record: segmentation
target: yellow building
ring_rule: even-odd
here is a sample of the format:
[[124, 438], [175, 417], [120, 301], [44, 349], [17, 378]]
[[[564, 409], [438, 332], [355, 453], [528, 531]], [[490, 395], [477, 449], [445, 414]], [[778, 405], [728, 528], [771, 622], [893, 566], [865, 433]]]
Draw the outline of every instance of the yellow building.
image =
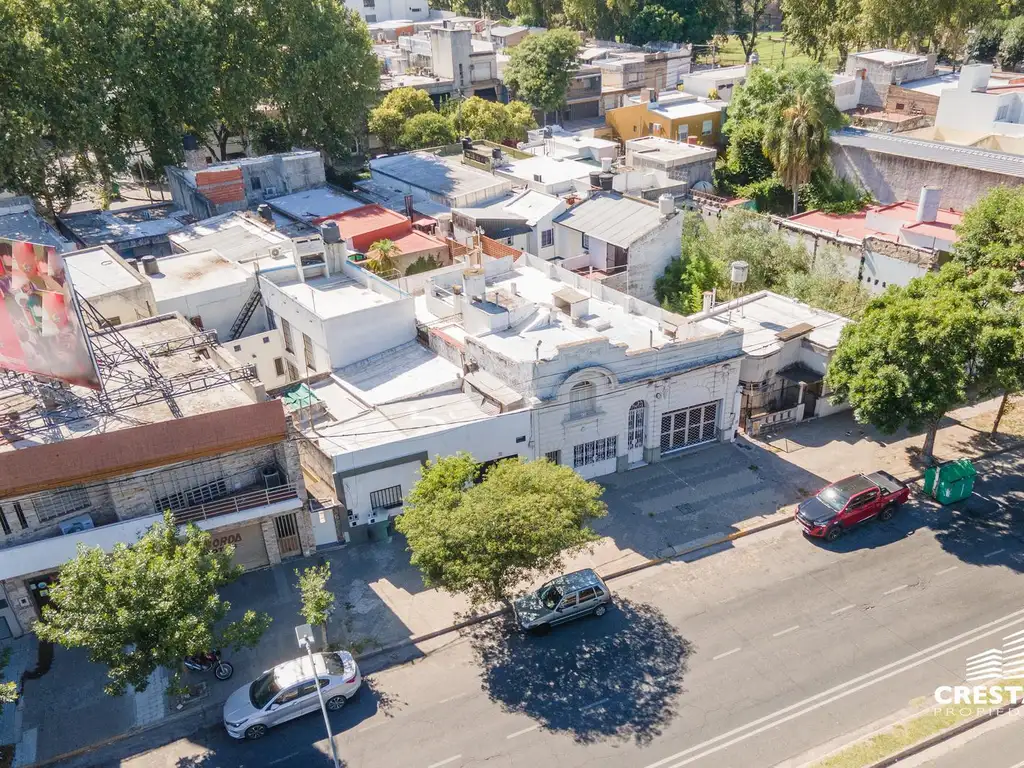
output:
[[631, 103], [605, 113], [606, 122], [614, 137], [623, 142], [630, 139], [653, 136], [710, 146], [717, 146], [720, 139], [725, 107], [723, 102], [700, 100], [694, 95], [678, 92], [653, 93], [653, 89], [646, 89]]

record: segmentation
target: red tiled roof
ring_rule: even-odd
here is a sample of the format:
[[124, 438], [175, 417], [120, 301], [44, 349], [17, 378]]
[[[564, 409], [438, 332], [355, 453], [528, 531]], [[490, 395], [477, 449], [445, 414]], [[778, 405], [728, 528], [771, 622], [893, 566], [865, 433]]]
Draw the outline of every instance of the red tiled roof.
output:
[[895, 240], [893, 236], [871, 230], [866, 227], [866, 212], [851, 214], [829, 214], [815, 209], [789, 218], [789, 221], [810, 227], [856, 239], [862, 239], [869, 235]]
[[414, 230], [409, 233], [393, 239], [393, 241], [401, 253], [407, 254], [446, 248], [445, 243], [438, 239]]
[[343, 212], [320, 218], [314, 219], [313, 223], [318, 225], [328, 220], [333, 220], [337, 222], [343, 237], [347, 239], [363, 234], [374, 232], [386, 227], [408, 221], [405, 216], [376, 204], [369, 204]]
[[15, 496], [116, 477], [201, 457], [210, 456], [276, 443], [286, 438], [287, 429], [282, 401], [278, 399], [101, 434], [65, 440], [60, 442], [0, 452], [0, 498]]

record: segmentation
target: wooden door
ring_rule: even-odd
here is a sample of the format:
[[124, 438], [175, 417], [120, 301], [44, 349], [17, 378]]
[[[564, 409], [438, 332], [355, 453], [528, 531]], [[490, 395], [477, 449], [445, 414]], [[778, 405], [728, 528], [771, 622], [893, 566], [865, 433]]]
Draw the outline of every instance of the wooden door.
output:
[[301, 546], [298, 533], [297, 522], [295, 513], [291, 513], [274, 518], [280, 555], [283, 558], [301, 554]]

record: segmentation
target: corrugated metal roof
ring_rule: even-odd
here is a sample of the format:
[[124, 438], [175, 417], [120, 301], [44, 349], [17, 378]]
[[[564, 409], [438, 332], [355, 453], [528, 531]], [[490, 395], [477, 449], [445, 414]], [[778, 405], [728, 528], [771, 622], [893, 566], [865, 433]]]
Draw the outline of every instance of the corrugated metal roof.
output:
[[990, 172], [1003, 175], [1024, 178], [1024, 157], [1012, 154], [904, 137], [897, 134], [886, 134], [857, 129], [845, 129], [833, 134], [832, 139], [837, 145], [861, 148], [874, 152]]
[[576, 206], [555, 219], [558, 223], [597, 239], [627, 249], [633, 242], [659, 227], [662, 221], [662, 216], [657, 205], [648, 204], [614, 193], [596, 196]]

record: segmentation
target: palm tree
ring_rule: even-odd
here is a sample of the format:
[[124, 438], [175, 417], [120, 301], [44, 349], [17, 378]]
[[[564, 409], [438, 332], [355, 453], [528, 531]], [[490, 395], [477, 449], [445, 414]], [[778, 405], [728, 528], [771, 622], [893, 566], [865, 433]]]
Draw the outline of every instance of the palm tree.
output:
[[370, 259], [366, 266], [368, 270], [382, 277], [388, 277], [394, 274], [396, 270], [395, 257], [401, 253], [399, 247], [389, 239], [375, 241], [366, 252]]
[[798, 92], [788, 106], [776, 111], [767, 123], [763, 144], [764, 153], [770, 159], [785, 187], [793, 192], [793, 214], [798, 214], [798, 191], [800, 186], [810, 180], [813, 171], [826, 160], [829, 140], [829, 131], [815, 102], [805, 94]]

